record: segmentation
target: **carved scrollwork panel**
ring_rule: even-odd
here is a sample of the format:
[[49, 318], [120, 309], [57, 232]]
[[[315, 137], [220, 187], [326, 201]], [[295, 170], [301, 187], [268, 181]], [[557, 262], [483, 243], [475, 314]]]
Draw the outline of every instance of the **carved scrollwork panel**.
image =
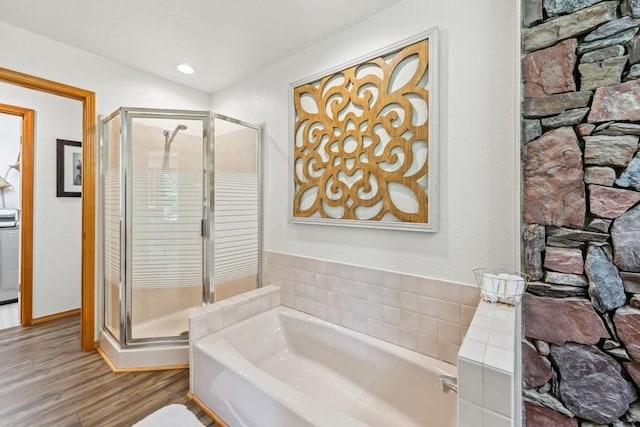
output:
[[293, 172], [294, 188], [293, 217], [421, 223], [429, 223], [429, 165], [430, 83], [429, 39], [427, 38], [293, 88], [293, 106], [295, 117], [293, 133]]

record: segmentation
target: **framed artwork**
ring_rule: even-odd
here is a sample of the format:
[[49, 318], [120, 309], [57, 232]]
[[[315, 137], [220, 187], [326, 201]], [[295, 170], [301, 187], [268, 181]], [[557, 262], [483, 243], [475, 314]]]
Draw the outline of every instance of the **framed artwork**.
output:
[[432, 231], [437, 230], [437, 116], [438, 84], [437, 61], [438, 32], [435, 28], [290, 85], [290, 132], [290, 221], [300, 223]]
[[81, 197], [82, 172], [82, 153], [81, 142], [57, 139], [57, 185], [56, 189], [57, 197]]

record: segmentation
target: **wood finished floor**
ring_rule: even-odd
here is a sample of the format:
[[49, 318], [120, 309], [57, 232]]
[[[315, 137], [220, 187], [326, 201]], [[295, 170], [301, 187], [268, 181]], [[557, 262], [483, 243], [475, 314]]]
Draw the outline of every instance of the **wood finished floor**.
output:
[[207, 426], [215, 426], [214, 422], [186, 397], [188, 390], [189, 374], [187, 369], [166, 371], [113, 374], [97, 352], [81, 352], [80, 347], [80, 323], [78, 315], [27, 328], [16, 327], [0, 331], [0, 426], [130, 426], [161, 407], [173, 403], [185, 404]]

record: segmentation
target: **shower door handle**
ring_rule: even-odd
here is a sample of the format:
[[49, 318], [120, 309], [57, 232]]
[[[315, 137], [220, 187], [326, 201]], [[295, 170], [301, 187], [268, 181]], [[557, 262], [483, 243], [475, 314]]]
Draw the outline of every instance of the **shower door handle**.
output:
[[205, 219], [201, 219], [201, 237], [205, 237], [206, 235], [206, 221]]

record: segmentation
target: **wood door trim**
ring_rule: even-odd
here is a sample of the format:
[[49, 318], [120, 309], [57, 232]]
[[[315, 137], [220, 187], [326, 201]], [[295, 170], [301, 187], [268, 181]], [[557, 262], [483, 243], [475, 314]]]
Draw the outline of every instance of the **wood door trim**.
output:
[[96, 151], [96, 127], [95, 96], [94, 92], [4, 68], [0, 67], [0, 81], [47, 93], [81, 101], [83, 110], [83, 152], [82, 159], [83, 163], [82, 184], [82, 261], [81, 284], [81, 345], [83, 350], [88, 351], [93, 350], [95, 345], [94, 333], [95, 289], [95, 213]]
[[30, 326], [32, 321], [33, 296], [32, 292], [33, 286], [32, 277], [33, 265], [33, 208], [34, 174], [34, 140], [35, 110], [4, 104], [0, 104], [0, 113], [13, 115], [21, 117], [22, 121], [21, 125], [22, 133], [20, 154], [21, 158], [20, 163], [21, 187], [20, 201], [21, 205], [20, 220], [20, 267], [19, 271], [20, 295], [20, 322], [22, 326]]

